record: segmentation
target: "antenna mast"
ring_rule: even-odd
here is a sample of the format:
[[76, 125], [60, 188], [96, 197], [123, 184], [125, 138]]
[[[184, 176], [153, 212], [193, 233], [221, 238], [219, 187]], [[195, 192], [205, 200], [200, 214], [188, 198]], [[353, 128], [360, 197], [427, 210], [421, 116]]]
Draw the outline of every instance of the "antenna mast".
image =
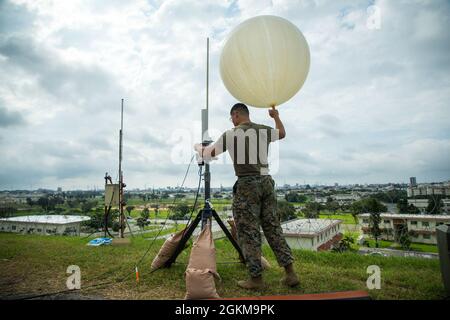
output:
[[[209, 118], [208, 114], [209, 108], [209, 38], [207, 38], [206, 77], [206, 109], [201, 109], [202, 121], [202, 146], [208, 146], [212, 142], [209, 136]], [[202, 230], [211, 216], [211, 211], [210, 200], [211, 196], [210, 183], [211, 181], [210, 166], [208, 162], [205, 162], [204, 183], [204, 197], [205, 201], [204, 208], [204, 213], [202, 216]]]
[[123, 182], [122, 161], [123, 139], [123, 109], [124, 99], [121, 99], [121, 124], [119, 140], [119, 208], [120, 238], [124, 238], [125, 221], [124, 212], [124, 207], [125, 203], [124, 198], [124, 190], [123, 190], [126, 185]]

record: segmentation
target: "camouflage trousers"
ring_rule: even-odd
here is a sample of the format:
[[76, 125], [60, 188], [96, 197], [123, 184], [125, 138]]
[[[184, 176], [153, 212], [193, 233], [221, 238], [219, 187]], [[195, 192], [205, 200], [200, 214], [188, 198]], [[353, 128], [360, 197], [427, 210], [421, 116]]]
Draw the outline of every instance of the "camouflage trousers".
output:
[[291, 251], [287, 243], [282, 234], [282, 230], [279, 217], [277, 213], [277, 203], [276, 194], [274, 188], [275, 183], [271, 176], [251, 176], [239, 177], [233, 188], [233, 215], [236, 223], [238, 242], [243, 252], [247, 267], [251, 276], [256, 277], [262, 275], [261, 256], [261, 248], [262, 242], [260, 228], [261, 226], [266, 239], [274, 253], [280, 266], [284, 267], [290, 264], [294, 261]]

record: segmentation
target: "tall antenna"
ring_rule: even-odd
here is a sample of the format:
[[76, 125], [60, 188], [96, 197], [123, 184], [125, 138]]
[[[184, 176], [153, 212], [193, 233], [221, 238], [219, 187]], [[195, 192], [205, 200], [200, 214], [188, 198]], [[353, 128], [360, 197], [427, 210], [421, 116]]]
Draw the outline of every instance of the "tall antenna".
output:
[[[208, 146], [212, 142], [209, 136], [209, 117], [208, 113], [209, 109], [209, 38], [207, 38], [206, 76], [206, 108], [202, 110], [202, 142], [203, 146]], [[202, 230], [206, 224], [208, 219], [211, 215], [210, 198], [210, 182], [211, 180], [210, 167], [208, 162], [205, 162], [204, 183], [205, 214], [203, 214], [202, 221]]]
[[209, 36], [207, 39], [207, 54], [206, 77], [206, 110], [210, 109], [209, 108]]
[[124, 194], [123, 187], [124, 189], [125, 185], [123, 182], [122, 161], [123, 139], [123, 109], [124, 99], [121, 99], [121, 124], [119, 142], [119, 197], [119, 208], [120, 238], [124, 238], [125, 221], [124, 212]]

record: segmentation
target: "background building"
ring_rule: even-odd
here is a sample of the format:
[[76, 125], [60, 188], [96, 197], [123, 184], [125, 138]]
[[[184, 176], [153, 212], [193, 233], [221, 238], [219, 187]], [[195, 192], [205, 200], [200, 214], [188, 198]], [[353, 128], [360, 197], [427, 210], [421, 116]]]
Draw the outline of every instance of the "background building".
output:
[[52, 215], [32, 215], [28, 216], [22, 216], [0, 219], [0, 232], [11, 232], [27, 234], [58, 235], [80, 235], [80, 226], [81, 222], [90, 220], [90, 217], [84, 216], [53, 215]]
[[[400, 229], [402, 225], [406, 225], [408, 231], [414, 231], [415, 236], [411, 236], [411, 241], [418, 243], [437, 244], [436, 233], [436, 227], [442, 224], [450, 224], [450, 215], [418, 215], [398, 214], [384, 213], [379, 216], [381, 216], [380, 228], [382, 232], [380, 239], [384, 240], [395, 241]], [[368, 236], [370, 236], [369, 228], [370, 214], [366, 213], [359, 215], [359, 219], [363, 233]]]
[[293, 249], [305, 249], [317, 251], [329, 250], [342, 239], [341, 226], [342, 220], [316, 219], [298, 219], [282, 223], [283, 234], [289, 246]]

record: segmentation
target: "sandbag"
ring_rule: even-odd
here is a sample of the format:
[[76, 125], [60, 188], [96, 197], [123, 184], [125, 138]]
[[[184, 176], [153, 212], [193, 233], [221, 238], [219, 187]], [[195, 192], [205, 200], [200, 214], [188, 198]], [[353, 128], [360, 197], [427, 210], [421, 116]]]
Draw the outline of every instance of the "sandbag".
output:
[[261, 256], [261, 264], [263, 269], [267, 269], [271, 268], [271, 264], [270, 263], [265, 257]]
[[200, 269], [189, 268], [185, 271], [186, 285], [186, 293], [185, 298], [186, 300], [197, 299], [205, 299], [220, 298], [216, 290], [215, 282], [215, 278], [220, 279], [219, 275], [214, 270], [208, 269]]
[[210, 269], [217, 273], [216, 262], [215, 249], [214, 242], [211, 229], [211, 225], [212, 224], [208, 223], [201, 232], [194, 243], [191, 250], [189, 261], [187, 268], [196, 269]]
[[157, 255], [152, 262], [151, 267], [152, 270], [158, 269], [164, 266], [164, 265], [169, 259], [172, 256], [181, 240], [186, 229], [184, 229], [180, 231], [171, 235], [164, 243], [160, 249]]
[[[227, 221], [231, 228], [231, 233], [234, 239], [238, 242], [237, 234], [237, 230], [236, 225], [234, 220], [231, 219], [227, 220]], [[270, 263], [267, 259], [262, 256], [261, 257], [261, 264], [263, 269], [267, 269], [271, 268], [271, 264]]]

